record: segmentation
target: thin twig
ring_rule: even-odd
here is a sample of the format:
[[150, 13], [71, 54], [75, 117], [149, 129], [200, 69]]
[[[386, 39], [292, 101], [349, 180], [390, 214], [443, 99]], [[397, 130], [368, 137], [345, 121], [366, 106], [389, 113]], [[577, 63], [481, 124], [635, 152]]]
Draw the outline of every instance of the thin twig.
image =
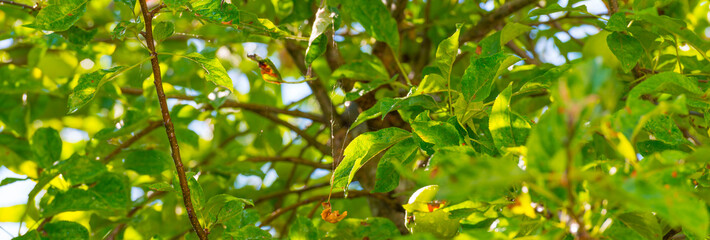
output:
[[516, 55], [518, 55], [523, 58], [524, 61], [528, 64], [540, 65], [541, 64], [539, 60], [531, 56], [524, 50], [518, 46], [512, 41], [506, 44], [506, 46], [510, 48]]
[[252, 157], [245, 160], [245, 161], [252, 162], [289, 162], [302, 165], [310, 166], [315, 168], [324, 169], [330, 169], [330, 165], [311, 161], [310, 160], [294, 157], [284, 157], [277, 156], [273, 157]]
[[0, 0], [0, 6], [5, 5], [11, 5], [19, 7], [25, 9], [29, 9], [31, 12], [38, 11], [42, 8], [38, 5], [32, 6], [8, 0]]
[[148, 126], [139, 132], [137, 133], [129, 139], [121, 144], [113, 150], [113, 151], [103, 158], [102, 163], [107, 164], [117, 155], [124, 149], [127, 148], [141, 138], [151, 132], [155, 129], [163, 125], [164, 124], [160, 121], [150, 121]]
[[[165, 194], [167, 192], [156, 192], [152, 194], [147, 198], [147, 199], [134, 207], [130, 210], [126, 216], [127, 220], [131, 218], [140, 210], [147, 204], [151, 203], [154, 200], [161, 196]], [[111, 240], [115, 239], [118, 234], [126, 227], [126, 223], [122, 223], [118, 225], [117, 225], [106, 238], [107, 240]]]
[[[297, 110], [293, 110], [283, 109], [275, 107], [251, 103], [244, 103], [238, 102], [231, 100], [226, 100], [219, 108], [233, 108], [242, 109], [250, 111], [263, 111], [276, 113], [288, 115], [296, 117], [305, 118], [311, 120], [315, 122], [326, 123], [326, 121], [323, 116], [316, 115], [311, 113], [304, 112]], [[143, 90], [136, 88], [122, 87], [121, 90], [124, 94], [137, 95], [143, 94]], [[195, 97], [191, 96], [181, 95], [170, 95], [166, 98], [175, 99], [193, 101], [195, 101]], [[210, 106], [207, 106], [204, 108], [209, 110], [214, 109]]]
[[282, 197], [283, 196], [296, 193], [300, 193], [320, 188], [324, 187], [329, 186], [329, 183], [325, 182], [327, 183], [322, 183], [304, 187], [299, 189], [293, 190], [288, 190], [276, 192], [269, 194], [263, 196], [254, 201], [254, 204], [258, 204], [264, 201], [274, 198]]
[[462, 46], [465, 42], [472, 41], [477, 41], [486, 36], [488, 32], [496, 28], [503, 23], [506, 17], [527, 6], [539, 0], [511, 0], [513, 1], [508, 1], [497, 9], [490, 13], [482, 17], [475, 26], [471, 30], [461, 37], [460, 44]]
[[207, 234], [200, 224], [192, 204], [189, 186], [188, 187], [187, 179], [181, 158], [179, 146], [177, 140], [167, 104], [166, 97], [163, 89], [160, 68], [156, 51], [152, 28], [152, 14], [150, 13], [145, 0], [139, 0], [144, 19], [146, 34], [146, 43], [150, 52], [152, 57], [151, 62], [156, 91], [160, 105], [166, 132], [171, 148], [172, 156], [176, 169], [184, 203], [189, 219], [200, 240], [207, 240]]
[[309, 135], [304, 131], [297, 127], [291, 124], [286, 121], [281, 119], [274, 115], [267, 112], [257, 111], [255, 112], [277, 124], [284, 126], [288, 128], [299, 135], [304, 139], [311, 145], [323, 153], [327, 154], [331, 154], [331, 148], [321, 143], [315, 139], [315, 137]]

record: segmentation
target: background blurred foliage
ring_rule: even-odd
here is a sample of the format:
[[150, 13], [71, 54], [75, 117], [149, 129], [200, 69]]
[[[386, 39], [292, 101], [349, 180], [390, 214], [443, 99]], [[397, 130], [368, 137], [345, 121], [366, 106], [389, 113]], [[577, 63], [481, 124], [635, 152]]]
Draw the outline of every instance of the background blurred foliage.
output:
[[[434, 239], [442, 236], [419, 232], [408, 236], [403, 205], [417, 187], [434, 184], [441, 186], [435, 199], [447, 201], [439, 208], [420, 208], [449, 219], [412, 219], [413, 223], [459, 224], [457, 239], [668, 239], [681, 236], [702, 240], [708, 237], [710, 103], [708, 99], [709, 1], [692, 0], [610, 0], [606, 1], [464, 0], [268, 0], [152, 0], [147, 3], [155, 12], [153, 23], [163, 83], [198, 217], [213, 239], [287, 238], [292, 239]], [[3, 178], [0, 187], [28, 180], [35, 184], [24, 204], [0, 207], [0, 222], [25, 222], [21, 237], [12, 229], [4, 229], [19, 239], [104, 239], [195, 238], [182, 201], [154, 87], [141, 10], [136, 0], [0, 0], [0, 165], [19, 176]], [[281, 77], [278, 82], [310, 81], [297, 84], [265, 83], [259, 64], [246, 56], [254, 54], [273, 63]], [[332, 199], [333, 209], [348, 212], [347, 218], [333, 225], [317, 217], [325, 200]]]

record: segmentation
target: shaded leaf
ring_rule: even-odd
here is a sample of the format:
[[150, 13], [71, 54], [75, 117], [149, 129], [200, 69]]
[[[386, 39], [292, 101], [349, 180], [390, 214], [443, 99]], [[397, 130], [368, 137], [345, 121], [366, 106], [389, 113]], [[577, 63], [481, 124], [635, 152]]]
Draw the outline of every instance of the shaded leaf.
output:
[[294, 240], [319, 240], [319, 234], [318, 230], [310, 219], [305, 217], [301, 215], [297, 215], [295, 220], [290, 227], [289, 232], [289, 239]]
[[607, 43], [612, 52], [617, 58], [621, 63], [622, 68], [624, 72], [628, 72], [636, 65], [638, 61], [644, 54], [644, 50], [640, 42], [634, 37], [617, 32], [614, 32], [607, 36]]
[[394, 145], [389, 149], [385, 153], [379, 161], [376, 172], [376, 181], [375, 186], [372, 192], [388, 192], [394, 190], [399, 184], [400, 177], [397, 165], [407, 165], [416, 155], [416, 151], [418, 148], [413, 139], [409, 138]]
[[47, 234], [48, 239], [89, 239], [89, 233], [87, 229], [82, 225], [78, 223], [74, 222], [66, 221], [57, 221], [55, 222], [50, 222], [44, 225], [44, 230]]
[[387, 43], [395, 52], [399, 52], [399, 45], [400, 39], [396, 20], [390, 16], [390, 12], [381, 0], [346, 0], [342, 2], [344, 10], [347, 10], [353, 19], [361, 24], [365, 28], [366, 32], [376, 39]]
[[102, 174], [108, 170], [104, 164], [97, 160], [93, 160], [87, 157], [75, 154], [68, 159], [60, 163], [59, 168], [62, 175], [68, 182], [74, 185], [78, 184], [85, 183], [92, 181]]
[[128, 153], [128, 154], [125, 158], [124, 164], [124, 168], [132, 170], [139, 174], [152, 175], [159, 174], [166, 169], [166, 165], [171, 162], [171, 158], [168, 154], [161, 151], [155, 150], [136, 150]]
[[155, 41], [160, 42], [161, 42], [169, 37], [174, 33], [175, 29], [174, 23], [172, 22], [156, 22], [153, 28], [153, 36]]
[[45, 127], [37, 130], [32, 137], [32, 146], [31, 144], [34, 159], [40, 167], [45, 168], [49, 168], [53, 166], [54, 162], [60, 160], [62, 149], [62, 141], [58, 131], [52, 128]]

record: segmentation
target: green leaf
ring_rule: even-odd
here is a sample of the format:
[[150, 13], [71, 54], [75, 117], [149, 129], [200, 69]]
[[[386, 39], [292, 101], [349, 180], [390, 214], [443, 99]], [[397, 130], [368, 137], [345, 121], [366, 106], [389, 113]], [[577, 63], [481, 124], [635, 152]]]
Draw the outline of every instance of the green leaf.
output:
[[84, 74], [79, 78], [79, 81], [74, 90], [69, 96], [68, 105], [68, 114], [74, 113], [82, 107], [92, 100], [99, 88], [105, 83], [104, 78], [108, 75], [112, 73], [120, 74], [125, 67], [120, 66], [109, 69], [101, 70], [90, 73]]
[[639, 19], [650, 23], [654, 26], [679, 36], [684, 39], [694, 48], [698, 50], [701, 55], [705, 56], [707, 51], [710, 49], [710, 44], [699, 36], [694, 32], [688, 28], [685, 22], [681, 20], [671, 18], [667, 16], [660, 16], [648, 14], [644, 13], [645, 14], [640, 14], [634, 15]]
[[684, 229], [701, 236], [707, 236], [707, 227], [710, 222], [706, 208], [706, 204], [697, 199], [691, 195], [675, 190], [668, 190], [649, 182], [632, 178], [630, 178], [621, 184], [621, 191], [626, 192], [629, 198], [624, 199], [634, 206], [631, 208], [636, 208], [647, 209], [654, 212], [659, 216], [673, 224], [681, 225]]
[[143, 186], [151, 190], [164, 192], [168, 192], [175, 191], [175, 190], [172, 185], [164, 182], [159, 182], [155, 183], [150, 183]]
[[111, 33], [111, 38], [113, 39], [117, 39], [123, 41], [125, 38], [126, 34], [130, 32], [137, 33], [144, 29], [144, 25], [141, 23], [136, 23], [125, 21], [119, 21], [113, 29]]
[[448, 83], [450, 79], [451, 75], [451, 71], [459, 49], [459, 40], [460, 30], [462, 25], [458, 24], [455, 32], [449, 37], [440, 42], [437, 48], [436, 53], [436, 59], [434, 65], [437, 66], [440, 71], [441, 75], [446, 81]]
[[619, 12], [614, 14], [610, 17], [610, 18], [607, 23], [606, 29], [610, 31], [626, 31], [628, 25], [627, 20], [625, 16], [625, 13]]
[[640, 58], [644, 55], [644, 51], [643, 47], [639, 41], [634, 37], [617, 32], [614, 32], [607, 36], [607, 43], [609, 47], [612, 52], [617, 58], [621, 62], [621, 66], [624, 72], [628, 72], [636, 65]]
[[472, 57], [471, 63], [465, 71], [461, 81], [462, 92], [466, 101], [470, 102], [481, 101], [487, 98], [490, 94], [495, 79], [499, 76], [511, 65], [520, 60], [519, 58], [513, 55], [509, 55], [498, 53], [487, 57], [479, 58]]
[[4, 178], [0, 183], [0, 187], [3, 186], [11, 184], [15, 182], [28, 180], [30, 178], [22, 178], [24, 179], [19, 178], [15, 178], [7, 177], [9, 178]]
[[49, 31], [64, 31], [68, 29], [77, 22], [86, 11], [86, 7], [89, 0], [63, 0], [61, 1], [51, 1], [49, 5], [42, 8], [35, 18], [35, 22], [27, 26]]
[[305, 60], [307, 65], [309, 65], [324, 53], [326, 52], [328, 39], [325, 34], [322, 34], [314, 39], [312, 42], [310, 42], [308, 47], [306, 51]]
[[380, 217], [372, 217], [364, 219], [347, 218], [339, 222], [333, 230], [329, 232], [327, 236], [333, 239], [394, 239], [401, 235], [395, 224], [389, 219]]
[[343, 159], [335, 170], [334, 174], [333, 187], [342, 188], [346, 189], [354, 177], [356, 172], [369, 160], [388, 148], [397, 143], [411, 137], [411, 133], [398, 128], [387, 128], [374, 132], [368, 132], [360, 135], [353, 140], [345, 149]]
[[408, 138], [394, 145], [388, 150], [385, 153], [380, 160], [376, 172], [376, 181], [374, 189], [372, 191], [373, 193], [382, 192], [388, 192], [394, 190], [399, 185], [400, 175], [398, 171], [398, 165], [405, 165], [415, 157], [418, 147], [413, 138]]
[[68, 159], [60, 163], [59, 168], [62, 175], [67, 181], [73, 185], [85, 183], [92, 181], [102, 174], [107, 171], [106, 165], [97, 160], [93, 160], [87, 157], [74, 154]]
[[495, 144], [501, 153], [504, 153], [506, 148], [524, 145], [531, 127], [529, 123], [522, 117], [511, 110], [510, 103], [512, 92], [512, 82], [507, 88], [502, 91], [496, 99], [492, 108], [489, 120], [489, 129], [492, 135]]
[[169, 37], [174, 33], [175, 29], [174, 23], [172, 22], [156, 22], [153, 28], [153, 32], [154, 40], [158, 42], [161, 42]]
[[390, 112], [400, 110], [409, 109], [432, 110], [438, 108], [436, 101], [431, 96], [425, 95], [416, 95], [414, 96], [394, 99], [390, 98], [383, 98], [379, 100], [377, 104], [359, 115], [355, 122], [349, 127], [351, 129], [368, 120], [381, 116], [383, 119]]
[[341, 66], [333, 72], [332, 77], [336, 79], [340, 79], [345, 78], [355, 80], [380, 81], [385, 81], [389, 79], [389, 75], [387, 71], [379, 59], [372, 60], [356, 61], [345, 64]]
[[507, 23], [501, 31], [500, 40], [500, 45], [502, 46], [506, 44], [510, 41], [523, 34], [532, 30], [533, 28], [527, 25], [522, 24], [515, 22], [511, 22], [513, 23]]
[[109, 208], [120, 209], [124, 209], [131, 204], [130, 191], [130, 187], [127, 177], [116, 173], [106, 173], [97, 179], [96, 185], [90, 189], [93, 195], [92, 199], [100, 202]]
[[53, 166], [54, 162], [60, 160], [62, 149], [62, 141], [58, 131], [52, 128], [46, 127], [37, 130], [32, 137], [32, 146], [31, 144], [34, 159], [40, 167], [45, 168], [49, 168]]
[[643, 109], [638, 109], [638, 106], [643, 106], [643, 104], [652, 104], [640, 99], [644, 94], [665, 93], [676, 95], [684, 94], [689, 97], [696, 97], [703, 94], [702, 90], [697, 86], [697, 81], [675, 72], [664, 72], [662, 73], [656, 74], [643, 81], [631, 90], [628, 95], [627, 105], [634, 111]]
[[89, 43], [94, 37], [98, 31], [98, 28], [95, 28], [88, 31], [75, 26], [73, 26], [66, 31], [61, 32], [57, 33], [63, 37], [70, 43], [77, 45], [83, 46]]
[[[122, 3], [126, 5], [131, 9], [132, 9], [136, 6], [137, 0], [114, 0], [114, 2], [118, 2]], [[171, 0], [166, 0], [166, 2], [168, 2]]]
[[635, 231], [639, 234], [643, 236], [647, 239], [659, 239], [663, 238], [662, 229], [659, 224], [657, 219], [654, 215], [649, 212], [633, 212], [631, 213], [626, 213], [622, 214], [617, 217], [621, 222], [629, 228]]
[[297, 215], [295, 220], [290, 227], [288, 239], [293, 240], [319, 240], [319, 234], [318, 230], [310, 219], [305, 217], [301, 215]]
[[320, 56], [326, 51], [328, 39], [324, 33], [326, 32], [333, 23], [333, 19], [334, 15], [328, 7], [323, 7], [318, 10], [315, 20], [314, 20], [307, 50], [306, 51], [305, 61], [307, 65], [310, 65], [314, 60]]
[[55, 222], [50, 222], [44, 225], [44, 230], [47, 234], [47, 239], [77, 239], [75, 240], [84, 239], [89, 239], [89, 232], [84, 226], [80, 224], [75, 222], [65, 221], [57, 221]]
[[411, 125], [413, 132], [419, 136], [424, 142], [431, 143], [438, 147], [455, 146], [459, 144], [460, 137], [455, 127], [451, 124], [446, 122], [428, 121], [413, 121]]
[[440, 75], [432, 73], [425, 76], [417, 87], [415, 94], [425, 94], [438, 92], [442, 91], [446, 91], [448, 83], [446, 79]]
[[684, 136], [682, 132], [678, 127], [674, 120], [669, 116], [665, 115], [658, 115], [650, 118], [646, 124], [644, 125], [644, 129], [653, 135], [656, 139], [668, 144], [673, 145], [688, 143], [688, 140]]
[[538, 8], [531, 11], [528, 15], [531, 17], [535, 16], [546, 15], [558, 12], [579, 12], [586, 13], [587, 9], [585, 5], [581, 5], [576, 7], [562, 7], [557, 3], [553, 3], [555, 4], [550, 4], [546, 6], [543, 8]]
[[205, 211], [208, 217], [207, 221], [211, 224], [209, 225], [225, 222], [239, 215], [247, 204], [253, 205], [253, 203], [249, 200], [239, 198], [226, 194], [221, 194], [211, 197], [205, 206]]
[[346, 0], [342, 2], [343, 6], [342, 9], [347, 10], [353, 19], [361, 24], [365, 28], [366, 32], [376, 39], [383, 42], [387, 43], [395, 52], [399, 52], [399, 46], [400, 38], [396, 20], [391, 16], [389, 11], [382, 1], [378, 0]]
[[[190, 192], [193, 206], [196, 209], [201, 209], [205, 202], [205, 196], [204, 191], [202, 187], [199, 183], [194, 177], [196, 173], [192, 172], [186, 172], [186, 178]], [[182, 195], [182, 190], [179, 181], [178, 177], [177, 172], [174, 172], [173, 185], [174, 189], [177, 191], [178, 195]]]
[[386, 81], [371, 81], [366, 83], [360, 82], [355, 83], [351, 92], [346, 93], [346, 101], [353, 101], [363, 96], [372, 91], [377, 89], [381, 86], [387, 84], [392, 83], [397, 80], [398, 75], [396, 73], [390, 80]]
[[176, 12], [174, 11], [177, 11], [183, 10], [190, 6], [190, 1], [188, 0], [163, 0], [163, 4], [164, 2], [169, 10]]
[[461, 93], [457, 93], [459, 96], [453, 105], [454, 109], [454, 113], [456, 117], [460, 124], [465, 124], [473, 118], [479, 118], [487, 115], [482, 102], [469, 102]]
[[46, 217], [55, 215], [59, 213], [71, 211], [76, 211], [99, 210], [108, 206], [104, 205], [104, 201], [97, 201], [94, 194], [89, 191], [76, 188], [71, 188], [66, 191], [57, 193], [51, 201], [45, 206], [40, 206], [40, 211], [42, 216]]
[[40, 240], [42, 239], [40, 236], [38, 231], [36, 230], [32, 230], [28, 232], [21, 236], [16, 237], [11, 240]]
[[231, 78], [228, 75], [226, 71], [218, 59], [215, 58], [209, 59], [198, 53], [195, 52], [182, 56], [193, 61], [199, 64], [205, 72], [206, 78], [209, 81], [211, 81], [218, 85], [219, 85], [228, 89], [233, 93], [235, 92]]
[[155, 175], [159, 174], [166, 169], [167, 163], [171, 163], [171, 158], [168, 154], [161, 151], [155, 150], [137, 150], [129, 152], [125, 159], [124, 164], [124, 168], [132, 170], [139, 174], [150, 175]]
[[229, 232], [228, 234], [232, 236], [235, 239], [253, 240], [258, 239], [271, 239], [273, 238], [270, 233], [256, 226], [250, 225], [242, 228], [235, 232]]

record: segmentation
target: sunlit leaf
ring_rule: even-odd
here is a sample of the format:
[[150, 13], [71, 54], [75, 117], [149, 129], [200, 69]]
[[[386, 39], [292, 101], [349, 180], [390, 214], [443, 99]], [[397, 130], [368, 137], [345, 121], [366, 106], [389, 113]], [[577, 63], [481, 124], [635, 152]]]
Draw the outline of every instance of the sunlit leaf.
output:
[[235, 92], [233, 84], [231, 79], [228, 75], [226, 71], [219, 60], [215, 58], [209, 59], [198, 53], [194, 52], [183, 56], [184, 57], [199, 64], [205, 72], [206, 80], [214, 82], [216, 84], [226, 88], [233, 93]]
[[351, 142], [345, 150], [343, 159], [334, 172], [333, 185], [334, 187], [347, 189], [347, 187], [353, 179], [357, 171], [368, 161], [375, 156], [393, 145], [410, 137], [411, 133], [398, 128], [387, 128], [374, 132], [370, 132], [360, 135]]
[[52, 1], [50, 5], [43, 7], [41, 11], [37, 15], [34, 23], [30, 24], [29, 26], [44, 30], [53, 31], [64, 31], [68, 29], [78, 21], [86, 11], [89, 0], [64, 0], [60, 1]]

